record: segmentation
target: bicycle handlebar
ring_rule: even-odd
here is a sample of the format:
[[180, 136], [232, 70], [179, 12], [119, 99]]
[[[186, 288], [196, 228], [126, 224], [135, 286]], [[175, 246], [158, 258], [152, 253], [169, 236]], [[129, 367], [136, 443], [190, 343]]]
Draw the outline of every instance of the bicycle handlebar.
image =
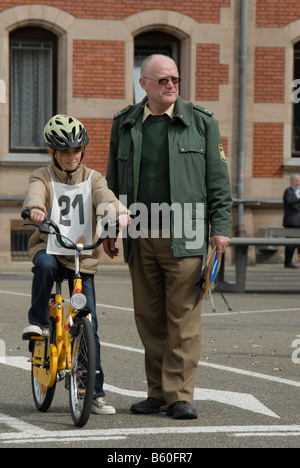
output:
[[[68, 239], [68, 245], [64, 240], [64, 236], [61, 236], [60, 229], [55, 222], [50, 219], [45, 218], [44, 222], [41, 224], [31, 223], [27, 223], [23, 225], [32, 225], [38, 228], [41, 233], [48, 234], [53, 234], [50, 229], [51, 226], [54, 230], [57, 238], [58, 243], [64, 248], [71, 250], [79, 250], [75, 243]], [[103, 231], [100, 237], [97, 242], [91, 245], [84, 245], [80, 250], [93, 250], [100, 246], [105, 238], [108, 237], [107, 235], [111, 229], [117, 230], [119, 225], [118, 221], [113, 222], [109, 219], [103, 227]], [[30, 221], [30, 210], [22, 210], [21, 216], [24, 220], [29, 219]]]

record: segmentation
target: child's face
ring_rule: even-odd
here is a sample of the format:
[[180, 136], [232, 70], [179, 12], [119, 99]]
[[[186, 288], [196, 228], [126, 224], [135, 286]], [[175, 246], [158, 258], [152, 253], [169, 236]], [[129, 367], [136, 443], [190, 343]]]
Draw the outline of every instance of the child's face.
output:
[[[67, 171], [75, 171], [80, 163], [82, 156], [82, 147], [77, 147], [79, 148], [71, 148], [64, 151], [55, 151], [55, 157], [60, 167]], [[49, 153], [53, 156], [54, 151], [53, 150], [49, 148]]]

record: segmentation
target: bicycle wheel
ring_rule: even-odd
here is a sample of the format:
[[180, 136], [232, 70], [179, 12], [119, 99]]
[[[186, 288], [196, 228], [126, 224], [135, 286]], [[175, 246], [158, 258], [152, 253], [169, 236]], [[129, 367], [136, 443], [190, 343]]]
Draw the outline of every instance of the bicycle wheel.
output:
[[[34, 375], [34, 367], [32, 364], [31, 373], [31, 381], [33, 397], [36, 408], [41, 412], [46, 412], [50, 407], [52, 403], [54, 396], [56, 388], [56, 379], [52, 387], [47, 387], [37, 380]], [[55, 319], [51, 318], [50, 321], [50, 339], [51, 343], [55, 343], [56, 328], [55, 327]], [[32, 353], [35, 347], [33, 344]]]
[[[34, 366], [32, 364], [31, 371], [31, 385], [33, 398], [36, 408], [44, 414], [50, 407], [52, 403], [54, 396], [56, 388], [56, 379], [52, 387], [47, 387], [40, 382], [35, 378], [33, 370]], [[50, 317], [50, 342], [55, 343], [56, 330], [55, 323], [55, 319]], [[33, 343], [32, 354], [34, 351], [35, 346]]]
[[52, 387], [46, 387], [35, 378], [32, 370], [31, 374], [32, 390], [34, 402], [37, 409], [41, 412], [46, 412], [50, 407], [52, 403], [54, 397], [56, 386], [56, 381]]
[[88, 421], [91, 411], [94, 394], [96, 366], [96, 355], [95, 342], [93, 330], [91, 323], [86, 317], [78, 319], [77, 327], [77, 332], [72, 344], [72, 368], [70, 376], [69, 389], [70, 405], [71, 413], [74, 424], [78, 427], [83, 427]]

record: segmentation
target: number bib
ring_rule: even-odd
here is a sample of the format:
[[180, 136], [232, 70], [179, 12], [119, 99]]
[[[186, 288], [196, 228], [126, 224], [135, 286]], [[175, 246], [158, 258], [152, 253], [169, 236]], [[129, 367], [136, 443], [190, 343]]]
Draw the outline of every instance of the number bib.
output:
[[[53, 190], [53, 204], [51, 214], [51, 219], [59, 226], [62, 236], [69, 239], [75, 243], [82, 242], [86, 244], [92, 244], [92, 194], [91, 181], [92, 171], [87, 181], [81, 183], [76, 185], [71, 185], [55, 182], [50, 173]], [[48, 235], [47, 253], [55, 255], [68, 256], [72, 255], [73, 250], [65, 249], [59, 245], [55, 235]], [[92, 255], [92, 251], [85, 251], [84, 255]]]

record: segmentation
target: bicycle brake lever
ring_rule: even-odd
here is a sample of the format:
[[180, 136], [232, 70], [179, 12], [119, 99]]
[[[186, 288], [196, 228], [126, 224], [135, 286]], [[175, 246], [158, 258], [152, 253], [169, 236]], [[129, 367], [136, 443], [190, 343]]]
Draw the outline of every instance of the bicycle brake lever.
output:
[[26, 226], [33, 226], [39, 229], [40, 232], [44, 234], [51, 234], [52, 232], [49, 225], [43, 224], [29, 223], [25, 223], [21, 226], [25, 227]]

